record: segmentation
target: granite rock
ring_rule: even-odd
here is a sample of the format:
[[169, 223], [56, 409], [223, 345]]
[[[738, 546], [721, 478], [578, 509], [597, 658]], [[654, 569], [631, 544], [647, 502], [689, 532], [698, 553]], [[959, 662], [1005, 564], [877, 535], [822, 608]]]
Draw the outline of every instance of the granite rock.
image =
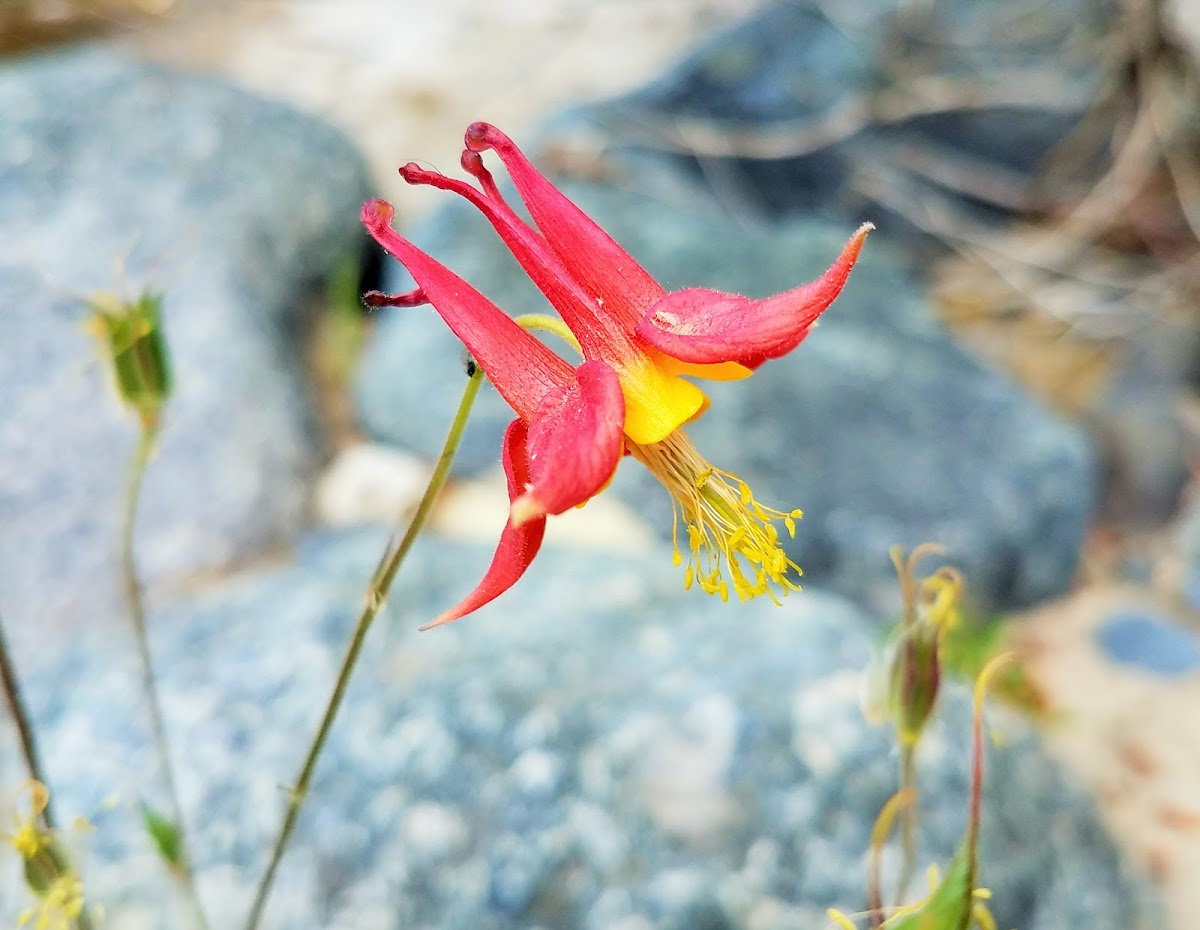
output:
[[368, 191], [363, 164], [352, 145], [323, 121], [247, 94], [217, 79], [186, 75], [86, 48], [3, 62], [0, 71], [0, 240], [4, 242], [0, 279], [0, 577], [4, 614], [21, 646], [47, 624], [80, 626], [115, 603], [117, 530], [126, 471], [137, 439], [136, 425], [122, 414], [82, 327], [85, 294], [108, 290], [134, 297], [143, 287], [165, 293], [164, 325], [173, 355], [176, 385], [157, 456], [150, 465], [139, 522], [138, 547], [144, 575], [150, 580], [225, 564], [292, 536], [302, 522], [309, 482], [321, 454], [304, 383], [301, 334], [311, 294], [335, 263], [359, 253], [358, 207]]
[[[842, 296], [803, 345], [787, 358], [769, 363], [747, 381], [711, 385], [712, 408], [688, 430], [715, 465], [742, 476], [765, 504], [807, 511], [789, 550], [813, 582], [882, 609], [893, 603], [894, 577], [887, 555], [890, 545], [939, 541], [968, 576], [981, 602], [998, 607], [1021, 607], [1060, 592], [1069, 584], [1097, 492], [1093, 455], [1081, 431], [1048, 414], [1011, 381], [980, 364], [955, 344], [938, 324], [884, 234], [871, 236]], [[659, 202], [644, 192], [570, 181], [563, 188], [669, 289], [695, 285], [765, 297], [817, 276], [832, 260], [853, 227], [845, 221], [823, 218], [796, 219], [773, 228], [737, 221], [704, 200]], [[367, 349], [357, 390], [361, 419], [374, 436], [431, 457], [437, 454], [460, 393], [462, 349], [435, 313], [426, 309], [387, 311]], [[452, 203], [412, 235], [415, 241], [513, 314], [545, 310], [547, 305], [484, 221], [463, 204]], [[458, 464], [465, 472], [495, 465], [510, 411], [493, 389], [478, 402]], [[627, 461], [613, 486], [663, 533], [671, 526], [669, 497], [649, 475]], [[407, 286], [392, 264], [394, 290]]]
[[1044, 158], [1085, 113], [1105, 81], [1105, 47], [1115, 12], [1108, 0], [1074, 0], [1048, 7], [1035, 1], [1010, 4], [1001, 12], [984, 2], [897, 7], [894, 3], [869, 0], [833, 7], [823, 3], [783, 0], [766, 4], [747, 19], [712, 38], [663, 75], [627, 96], [579, 110], [584, 121], [603, 131], [607, 149], [670, 158], [725, 199], [764, 216], [823, 205], [859, 211], [869, 201], [875, 219], [901, 195], [909, 210], [925, 207], [927, 217], [943, 203], [974, 210], [976, 220], [999, 214], [1004, 209], [984, 209], [985, 197], [958, 196], [974, 187], [1004, 204], [1004, 192], [1029, 181]]
[[[820, 927], [827, 907], [862, 908], [864, 855], [875, 814], [895, 789], [896, 763], [888, 734], [863, 722], [858, 696], [873, 634], [862, 613], [835, 596], [805, 591], [778, 608], [759, 602], [741, 608], [681, 590], [667, 552], [652, 561], [548, 549], [517, 588], [463, 623], [421, 635], [414, 628], [462, 593], [491, 556], [487, 548], [420, 542], [364, 652], [268, 911], [265, 927], [608, 928]], [[292, 565], [242, 576], [213, 593], [161, 612], [152, 640], [203, 892], [214, 927], [239, 924], [277, 823], [283, 793], [315, 724], [384, 535], [361, 533], [308, 540]], [[92, 814], [116, 790], [122, 803], [94, 817], [87, 877], [92, 894], [108, 906], [112, 926], [172, 926], [157, 887], [163, 879], [130, 810], [138, 797], [155, 799], [152, 756], [128, 652], [120, 641], [89, 634], [31, 671], [29, 688], [60, 812]], [[1107, 930], [1156, 926], [1145, 887], [1125, 872], [1091, 810], [1016, 719], [1004, 721], [1005, 749], [989, 751], [982, 862], [1000, 926], [1039, 930], [1082, 925]], [[922, 861], [947, 862], [962, 834], [967, 803], [969, 711], [965, 688], [947, 687], [945, 706], [922, 748]]]

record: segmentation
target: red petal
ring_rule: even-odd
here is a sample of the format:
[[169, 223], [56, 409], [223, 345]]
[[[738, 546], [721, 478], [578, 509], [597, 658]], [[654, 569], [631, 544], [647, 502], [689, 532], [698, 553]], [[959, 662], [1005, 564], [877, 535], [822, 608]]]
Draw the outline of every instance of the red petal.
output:
[[361, 216], [366, 228], [381, 246], [404, 264], [426, 297], [456, 336], [461, 340], [504, 398], [523, 419], [530, 419], [548, 394], [560, 395], [576, 383], [571, 367], [542, 343], [524, 330], [490, 301], [461, 278], [397, 234], [389, 225], [395, 210], [383, 200], [372, 200], [363, 205]]
[[573, 278], [581, 284], [589, 295], [602, 302], [603, 309], [617, 319], [625, 330], [631, 330], [665, 291], [644, 268], [640, 265], [598, 225], [548, 181], [506, 135], [487, 123], [477, 122], [468, 127], [465, 137], [466, 147], [475, 153], [493, 149], [504, 163], [521, 197], [550, 247], [558, 256]]
[[[546, 521], [543, 516], [531, 520], [516, 528], [510, 520], [506, 523], [490, 567], [477, 587], [459, 604], [419, 629], [426, 630], [453, 622], [485, 605], [513, 586], [522, 576], [538, 552], [542, 543]], [[520, 496], [529, 484], [527, 449], [528, 428], [524, 420], [518, 419], [510, 424], [505, 434], [503, 445], [503, 465], [508, 481], [508, 490], [510, 502]]]
[[[633, 344], [633, 318], [626, 327], [587, 293], [548, 244], [543, 235], [520, 218], [499, 193], [486, 195], [467, 183], [411, 163], [400, 168], [400, 174], [408, 183], [427, 185], [459, 194], [482, 212], [528, 275], [553, 306], [578, 340], [586, 357], [620, 360], [634, 357], [639, 351]], [[463, 161], [480, 180], [491, 176], [481, 165], [470, 165], [468, 157], [479, 159], [478, 154], [466, 152]], [[494, 182], [485, 182], [494, 191]]]
[[586, 501], [601, 490], [612, 477], [624, 449], [625, 403], [618, 376], [607, 363], [588, 360], [577, 369], [578, 385], [560, 397], [546, 399], [531, 423], [528, 440], [531, 485], [512, 505], [512, 520], [520, 525], [548, 514], [559, 514]]
[[691, 363], [714, 363], [732, 361], [754, 368], [766, 360], [787, 354], [803, 340], [812, 325], [840, 293], [859, 255], [864, 239], [873, 226], [865, 223], [847, 243], [838, 259], [821, 278], [771, 298], [757, 300], [706, 289], [689, 289], [669, 294], [656, 303], [637, 328], [637, 335], [646, 342], [674, 358]]

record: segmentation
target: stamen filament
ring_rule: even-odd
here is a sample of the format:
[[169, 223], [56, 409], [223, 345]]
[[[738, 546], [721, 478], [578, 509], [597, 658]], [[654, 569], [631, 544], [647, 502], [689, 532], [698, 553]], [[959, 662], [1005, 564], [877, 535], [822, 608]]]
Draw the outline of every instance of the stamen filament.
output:
[[727, 601], [731, 585], [742, 602], [764, 594], [775, 602], [800, 586], [792, 579], [802, 571], [780, 546], [776, 522], [782, 521], [790, 537], [794, 534], [794, 521], [803, 515], [799, 510], [785, 512], [759, 504], [745, 481], [706, 462], [682, 430], [677, 430], [659, 442], [645, 445], [627, 442], [630, 451], [672, 494], [674, 561], [677, 565], [684, 561], [679, 544], [679, 526], [683, 523], [689, 552], [685, 574], [685, 589], [694, 585]]

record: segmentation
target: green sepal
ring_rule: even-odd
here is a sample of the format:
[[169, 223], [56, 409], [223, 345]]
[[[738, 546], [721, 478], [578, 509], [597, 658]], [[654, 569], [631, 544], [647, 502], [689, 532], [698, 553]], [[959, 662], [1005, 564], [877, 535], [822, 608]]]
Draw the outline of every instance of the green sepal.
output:
[[44, 897], [56, 880], [70, 870], [70, 862], [67, 854], [57, 839], [49, 834], [41, 834], [37, 853], [24, 861], [24, 875], [27, 886], [39, 898]]
[[88, 327], [98, 338], [115, 387], [122, 402], [137, 412], [147, 425], [155, 424], [160, 410], [169, 397], [172, 389], [172, 374], [165, 337], [161, 326], [162, 296], [151, 292], [144, 292], [131, 302], [123, 302], [110, 295], [97, 295], [90, 303], [92, 313]]
[[890, 676], [891, 692], [890, 697], [891, 713], [901, 744], [911, 748], [917, 744], [935, 708], [940, 688], [939, 631], [923, 620], [900, 631]]

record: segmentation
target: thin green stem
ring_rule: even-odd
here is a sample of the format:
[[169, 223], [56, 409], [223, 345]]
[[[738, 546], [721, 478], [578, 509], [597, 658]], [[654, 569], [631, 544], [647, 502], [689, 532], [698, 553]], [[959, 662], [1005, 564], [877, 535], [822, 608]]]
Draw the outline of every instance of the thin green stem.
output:
[[145, 421], [129, 472], [121, 534], [122, 579], [138, 653], [143, 693], [151, 720], [153, 737], [171, 809], [171, 818], [178, 837], [178, 860], [170, 863], [171, 870], [179, 879], [194, 915], [197, 926], [206, 930], [208, 925], [200, 900], [188, 852], [182, 811], [148, 641], [145, 608], [137, 570], [134, 548], [136, 518], [144, 476], [154, 448], [157, 430], [151, 421]]
[[[7, 644], [2, 622], [0, 622], [0, 682], [17, 732], [22, 754], [29, 777], [48, 789], [48, 782], [41, 763], [31, 719], [21, 693]], [[40, 854], [32, 860], [27, 860], [27, 866], [35, 870], [47, 886], [57, 875], [57, 867], [47, 870], [43, 861], [44, 856]], [[55, 832], [55, 821], [51, 808], [51, 801], [48, 796], [40, 815], [47, 830]], [[92, 930], [93, 925], [86, 910], [73, 919], [77, 930]]]
[[915, 766], [915, 748], [904, 744], [901, 748], [901, 790], [911, 791], [911, 801], [905, 807], [901, 815], [901, 831], [902, 855], [895, 902], [898, 906], [903, 904], [916, 869], [916, 830], [919, 816]]
[[267, 867], [260, 881], [244, 930], [257, 930], [280, 863], [293, 833], [321, 753], [332, 728], [367, 634], [376, 616], [383, 606], [396, 574], [426, 522], [448, 476], [473, 404], [483, 379], [482, 370], [472, 362], [468, 383], [429, 483], [413, 517], [399, 543], [390, 540], [369, 584], [361, 611], [344, 655], [334, 687], [319, 725], [289, 796], [288, 806]]
[[983, 799], [984, 759], [984, 703], [994, 675], [1004, 666], [1016, 658], [1016, 652], [1004, 652], [990, 659], [977, 677], [974, 694], [972, 742], [971, 747], [971, 787], [966, 839], [967, 861], [967, 887], [969, 892], [973, 892], [978, 874], [979, 847]]
[[[48, 782], [41, 763], [32, 722], [22, 696], [8, 648], [2, 621], [0, 621], [0, 681], [13, 722], [17, 732], [23, 758], [30, 779], [39, 783], [48, 790]], [[47, 797], [45, 806], [41, 812], [41, 817], [47, 830], [53, 832], [56, 828], [51, 806], [51, 799]], [[83, 911], [74, 920], [77, 930], [92, 930], [93, 925], [87, 912]], [[46, 870], [39, 855], [36, 862], [27, 863], [41, 874]], [[48, 885], [56, 874], [42, 875]]]
[[[31, 718], [23, 698], [8, 648], [2, 620], [0, 620], [0, 682], [17, 735], [28, 776], [32, 780], [48, 787], [48, 782], [41, 762]], [[49, 800], [41, 814], [47, 828], [53, 830], [55, 825]]]
[[868, 857], [867, 906], [868, 919], [873, 930], [880, 930], [886, 922], [882, 897], [882, 884], [881, 877], [882, 853], [898, 814], [913, 800], [911, 791], [902, 789], [886, 802], [875, 822], [872, 830]]

